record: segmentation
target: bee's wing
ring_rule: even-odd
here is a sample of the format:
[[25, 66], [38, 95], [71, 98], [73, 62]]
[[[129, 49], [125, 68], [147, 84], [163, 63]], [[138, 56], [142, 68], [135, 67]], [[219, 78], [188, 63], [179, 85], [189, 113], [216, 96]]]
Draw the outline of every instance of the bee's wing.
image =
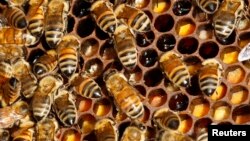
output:
[[245, 61], [250, 59], [250, 43], [248, 43], [240, 52], [238, 56], [238, 61]]

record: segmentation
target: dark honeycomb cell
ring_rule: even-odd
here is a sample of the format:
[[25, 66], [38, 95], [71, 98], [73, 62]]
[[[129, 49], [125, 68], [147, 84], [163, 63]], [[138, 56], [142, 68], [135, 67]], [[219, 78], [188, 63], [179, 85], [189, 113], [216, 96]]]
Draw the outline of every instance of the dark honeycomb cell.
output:
[[184, 58], [184, 62], [186, 65], [188, 69], [191, 76], [196, 75], [199, 70], [202, 64], [202, 61], [196, 56], [188, 56]]
[[132, 124], [129, 122], [124, 122], [120, 124], [118, 128], [119, 132], [119, 140], [120, 140], [126, 128]]
[[238, 42], [239, 47], [242, 48], [247, 45], [250, 41], [250, 32], [243, 32], [243, 33], [239, 35]]
[[197, 120], [196, 119], [196, 123], [195, 121], [193, 128], [194, 128], [193, 131], [194, 129], [194, 133], [198, 133], [201, 129], [205, 128], [206, 130], [208, 128], [208, 124], [209, 126], [213, 121], [209, 118], [201, 118]]
[[100, 50], [100, 54], [103, 59], [108, 60], [113, 59], [117, 57], [117, 54], [114, 48], [114, 43], [112, 39], [108, 39], [108, 41], [107, 39], [103, 45], [102, 45]]
[[68, 20], [67, 29], [67, 33], [69, 33], [73, 31], [75, 23], [75, 21], [74, 17], [70, 16], [68, 16]]
[[158, 68], [153, 68], [155, 69], [152, 69], [148, 71], [145, 73], [144, 78], [145, 83], [148, 87], [152, 87], [156, 86], [160, 84], [164, 76], [163, 75], [162, 71]]
[[174, 20], [172, 16], [168, 14], [163, 14], [165, 15], [161, 15], [157, 17], [155, 21], [154, 26], [156, 29], [157, 30], [160, 32], [165, 32], [169, 31], [173, 28], [174, 24]]
[[136, 36], [136, 41], [137, 45], [141, 47], [145, 47], [151, 44], [154, 40], [155, 36], [153, 31], [148, 31], [150, 32], [142, 33], [137, 33]]
[[223, 122], [219, 122], [218, 125], [232, 125], [232, 123], [227, 121], [221, 121]]
[[210, 41], [211, 42], [206, 42], [201, 45], [199, 51], [200, 56], [204, 58], [204, 59], [213, 58], [216, 56], [217, 56], [219, 50], [219, 46], [214, 42]]
[[139, 91], [141, 95], [145, 97], [146, 95], [146, 90], [144, 86], [140, 85], [136, 85], [135, 88]]
[[197, 39], [193, 37], [184, 37], [186, 38], [182, 38], [179, 43], [177, 47], [178, 51], [182, 54], [191, 54], [195, 52], [197, 50], [199, 43]]
[[139, 60], [140, 58], [140, 62], [143, 66], [147, 67], [150, 67], [154, 65], [157, 60], [158, 56], [156, 51], [153, 49], [149, 49], [144, 51], [141, 53]]
[[169, 101], [169, 108], [174, 111], [183, 111], [187, 109], [189, 103], [189, 99], [188, 98], [185, 94], [181, 93], [177, 94], [174, 94], [173, 97], [172, 95]]
[[82, 54], [87, 57], [90, 57], [97, 54], [99, 47], [99, 42], [94, 38], [89, 38], [82, 42], [80, 51], [81, 51]]
[[143, 11], [149, 18], [151, 21], [152, 24], [153, 17], [152, 13], [150, 11], [146, 10], [144, 11]]
[[77, 29], [77, 34], [81, 37], [83, 38], [89, 35], [93, 32], [95, 28], [95, 24], [94, 20], [90, 17], [86, 17], [88, 18], [83, 19], [78, 22]]
[[173, 49], [176, 43], [176, 41], [175, 37], [171, 34], [164, 34], [160, 36], [157, 41], [157, 45], [156, 45], [159, 50], [163, 52], [165, 52]]
[[101, 40], [104, 40], [109, 38], [110, 37], [109, 34], [106, 33], [102, 30], [101, 30], [99, 26], [96, 26], [95, 33], [97, 38]]
[[39, 57], [45, 54], [46, 53], [42, 50], [40, 49], [36, 49], [31, 51], [27, 60], [31, 65], [33, 65]]
[[98, 76], [102, 73], [103, 69], [103, 63], [100, 59], [96, 58], [89, 60], [86, 62], [85, 69], [86, 73], [87, 72], [94, 77]]
[[76, 1], [73, 6], [73, 10], [72, 11], [75, 16], [79, 18], [84, 17], [82, 16], [86, 16], [90, 14], [90, 11], [91, 3], [86, 2], [86, 0], [76, 0]]
[[191, 9], [192, 5], [191, 0], [178, 0], [174, 3], [173, 8], [173, 10], [172, 8], [174, 14], [178, 16], [182, 16], [188, 14]]
[[209, 18], [208, 19], [208, 14], [207, 14], [201, 10], [198, 6], [195, 6], [193, 11], [192, 14], [192, 15], [196, 21], [201, 22], [207, 21]]
[[190, 86], [186, 89], [187, 93], [194, 96], [201, 95], [202, 93], [199, 87], [199, 80], [198, 75], [193, 75], [195, 76], [192, 76], [190, 80], [191, 82]]
[[250, 112], [249, 114], [250, 109], [250, 105], [248, 104], [243, 104], [239, 106], [238, 106], [233, 109], [232, 116], [233, 119], [236, 124], [244, 124], [250, 121]]
[[149, 104], [154, 107], [158, 107], [161, 106], [166, 103], [167, 99], [167, 95], [165, 91], [162, 89], [155, 89], [151, 91], [150, 91], [148, 96]]
[[220, 44], [225, 45], [229, 45], [235, 42], [236, 34], [236, 33], [234, 30], [232, 33], [228, 38], [224, 39], [216, 38], [216, 39]]
[[150, 109], [145, 106], [144, 107], [144, 112], [143, 116], [139, 119], [141, 123], [142, 122], [145, 123], [149, 120], [150, 116]]

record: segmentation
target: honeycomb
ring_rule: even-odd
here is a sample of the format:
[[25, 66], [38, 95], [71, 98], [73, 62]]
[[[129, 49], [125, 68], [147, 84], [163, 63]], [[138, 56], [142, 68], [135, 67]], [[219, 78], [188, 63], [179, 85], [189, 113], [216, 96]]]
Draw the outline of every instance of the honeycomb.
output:
[[[144, 34], [140, 33], [136, 33], [136, 39], [138, 54], [137, 66], [134, 71], [129, 72], [123, 68], [122, 64], [118, 60], [114, 48], [113, 40], [97, 26], [89, 10], [91, 3], [80, 0], [73, 0], [68, 17], [67, 33], [75, 35], [79, 38], [81, 44], [80, 53], [80, 67], [79, 71], [90, 71], [96, 82], [101, 86], [104, 97], [100, 99], [90, 99], [79, 96], [77, 98], [76, 104], [78, 112], [77, 125], [69, 128], [62, 127], [57, 136], [62, 140], [96, 140], [93, 131], [95, 123], [99, 120], [108, 117], [116, 121], [116, 126], [119, 130], [119, 139], [126, 128], [132, 122], [124, 115], [119, 114], [114, 104], [105, 87], [105, 83], [102, 78], [105, 70], [112, 67], [125, 74], [128, 79], [133, 81], [133, 85], [144, 97], [143, 102], [145, 113], [141, 121], [147, 126], [150, 133], [149, 137], [154, 138], [155, 132], [152, 121], [152, 117], [155, 111], [162, 108], [168, 108], [172, 111], [177, 112], [181, 119], [181, 125], [178, 130], [193, 137], [199, 128], [203, 128], [212, 123], [225, 124], [249, 124], [250, 120], [250, 116], [249, 112], [250, 108], [249, 88], [250, 84], [250, 61], [238, 62], [237, 57], [240, 51], [250, 40], [250, 28], [235, 31], [227, 40], [218, 40], [214, 35], [213, 27], [211, 23], [200, 9], [192, 4], [190, 0], [145, 0], [140, 9], [144, 11], [150, 18], [152, 23], [151, 27], [151, 31]], [[188, 65], [191, 75], [194, 75], [191, 80], [191, 87], [183, 91], [173, 86], [160, 69], [158, 60], [162, 53], [173, 50], [181, 54]], [[203, 95], [198, 87], [197, 70], [203, 61], [209, 58], [214, 58], [220, 62], [224, 68], [221, 85], [217, 88], [215, 93], [210, 97]], [[40, 43], [36, 46], [27, 48], [28, 52], [26, 58], [31, 64], [49, 48], [43, 36]], [[158, 1], [158, 5], [156, 7], [156, 1]]]

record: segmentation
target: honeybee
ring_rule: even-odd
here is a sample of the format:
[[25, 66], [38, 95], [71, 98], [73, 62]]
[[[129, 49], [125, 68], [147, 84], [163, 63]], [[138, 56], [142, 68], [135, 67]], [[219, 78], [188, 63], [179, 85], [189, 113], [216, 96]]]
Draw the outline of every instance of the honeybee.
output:
[[217, 11], [213, 16], [213, 25], [215, 30], [215, 34], [218, 39], [226, 39], [231, 35], [235, 28], [236, 27], [237, 27], [244, 14], [244, 7], [245, 5], [244, 0], [224, 0]]
[[171, 130], [159, 130], [157, 133], [156, 137], [156, 141], [194, 141], [194, 139], [193, 139], [187, 135], [181, 133], [177, 131]]
[[71, 126], [76, 123], [77, 112], [73, 96], [70, 92], [64, 89], [60, 89], [58, 90], [58, 94], [55, 98], [54, 103], [54, 108], [56, 112], [57, 115], [61, 121], [65, 126]]
[[20, 99], [21, 86], [21, 82], [14, 77], [11, 77], [3, 86], [3, 98], [7, 105], [11, 105], [12, 104], [18, 100], [19, 97]]
[[29, 106], [26, 102], [22, 101], [19, 101], [13, 104], [13, 105], [2, 108], [0, 108], [0, 128], [11, 128], [16, 122], [24, 117], [28, 114], [29, 110]]
[[201, 90], [205, 95], [210, 96], [216, 91], [216, 89], [220, 84], [220, 80], [222, 76], [222, 70], [223, 70], [222, 66], [217, 60], [213, 59], [208, 59], [202, 62], [202, 67], [199, 72], [199, 86]]
[[137, 119], [142, 117], [144, 113], [144, 108], [142, 103], [140, 97], [141, 94], [135, 88], [129, 84], [126, 78], [123, 74], [118, 72], [115, 70], [111, 70], [111, 71], [106, 73], [104, 76], [104, 80], [106, 84], [107, 89], [114, 98], [115, 103], [120, 112], [124, 113], [129, 117], [132, 119]]
[[146, 139], [146, 128], [144, 127], [139, 128], [139, 127], [135, 125], [130, 125], [132, 126], [128, 126], [125, 130], [121, 139], [121, 141], [145, 141]]
[[132, 6], [136, 8], [140, 8], [138, 9], [144, 8], [147, 4], [147, 0], [114, 0], [114, 5], [118, 5], [122, 3], [127, 3], [127, 4]]
[[202, 128], [198, 133], [196, 139], [196, 141], [208, 141], [208, 133], [205, 128]]
[[166, 108], [162, 108], [164, 109], [160, 109], [155, 112], [153, 116], [153, 121], [155, 125], [161, 129], [169, 130], [169, 129], [173, 130], [177, 130], [179, 127], [181, 120], [180, 122], [180, 117], [176, 114], [168, 110], [170, 109]]
[[10, 132], [6, 129], [0, 129], [0, 140], [3, 141], [9, 141], [10, 137]]
[[67, 16], [69, 9], [69, 4], [63, 0], [51, 0], [48, 5], [48, 9], [46, 13], [45, 22], [45, 34], [46, 40], [48, 44], [51, 48], [54, 48], [61, 39], [65, 33], [67, 25]]
[[143, 10], [138, 9], [126, 4], [121, 4], [117, 6], [114, 11], [115, 14], [117, 19], [121, 19], [125, 21], [129, 27], [138, 32], [147, 32], [151, 30], [151, 23], [150, 19], [147, 15], [147, 14], [142, 11]]
[[33, 113], [34, 117], [37, 121], [41, 121], [42, 119], [46, 118], [50, 111], [54, 98], [55, 93], [58, 89], [63, 84], [62, 79], [60, 76], [50, 75], [46, 75], [48, 76], [43, 77], [39, 82], [37, 90], [36, 90], [31, 102], [32, 104]]
[[136, 42], [134, 37], [127, 25], [126, 25], [121, 22], [120, 22], [116, 29], [114, 33], [115, 49], [118, 55], [120, 61], [126, 69], [131, 70], [133, 70], [137, 65], [137, 55]]
[[103, 0], [98, 0], [93, 3], [91, 7], [91, 11], [93, 16], [96, 21], [97, 25], [105, 32], [107, 33], [111, 33], [111, 34], [115, 32], [117, 24], [117, 21], [112, 8], [113, 8], [112, 2], [111, 4], [110, 2]]
[[33, 67], [33, 72], [34, 72], [36, 76], [42, 76], [54, 71], [56, 68], [58, 63], [57, 58], [57, 52], [54, 50], [48, 50], [44, 55], [40, 56], [34, 64]]
[[24, 4], [28, 1], [26, 0], [6, 0], [4, 1], [9, 2], [7, 3], [11, 6], [20, 7], [24, 6]]
[[12, 68], [10, 64], [11, 63], [9, 63], [5, 61], [0, 61], [0, 86], [7, 82], [10, 77], [11, 79], [12, 73]]
[[238, 61], [245, 61], [250, 59], [250, 43], [249, 43], [243, 47], [240, 52], [238, 56]]
[[5, 45], [1, 46], [0, 44], [0, 60], [9, 60], [19, 58], [24, 57], [25, 53], [25, 48], [16, 46], [14, 45]]
[[204, 12], [208, 14], [212, 14], [216, 12], [218, 10], [220, 2], [219, 0], [196, 0], [196, 3], [200, 9], [204, 11]]
[[34, 137], [35, 131], [34, 127], [30, 127], [32, 128], [21, 128], [16, 131], [12, 134], [13, 140], [14, 141], [20, 141], [20, 140], [22, 141], [26, 140], [24, 141], [32, 141], [36, 139]]
[[110, 119], [106, 118], [104, 119], [102, 119], [98, 121], [95, 125], [94, 129], [96, 137], [97, 137], [97, 141], [118, 141], [118, 135], [117, 130], [115, 126], [115, 122]]
[[78, 50], [80, 46], [80, 43], [76, 36], [70, 35], [65, 35], [62, 39], [58, 45], [58, 51], [57, 49], [58, 57], [59, 69], [61, 70], [62, 74], [68, 78], [70, 78], [75, 72], [77, 68], [78, 60]]
[[173, 51], [169, 51], [165, 53], [160, 57], [159, 63], [160, 62], [161, 67], [165, 73], [168, 79], [174, 84], [179, 87], [189, 87], [190, 85], [190, 81], [191, 77], [187, 67], [186, 65], [181, 58], [181, 56]]

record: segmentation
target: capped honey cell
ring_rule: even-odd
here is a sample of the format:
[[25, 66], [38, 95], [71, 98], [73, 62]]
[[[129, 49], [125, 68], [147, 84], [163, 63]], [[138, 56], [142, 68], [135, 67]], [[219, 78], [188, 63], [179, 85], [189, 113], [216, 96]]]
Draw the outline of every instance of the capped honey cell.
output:
[[200, 118], [208, 114], [208, 113], [210, 109], [210, 104], [206, 99], [202, 98], [196, 98], [192, 100], [190, 104], [190, 107], [189, 107], [192, 114], [194, 116], [198, 118]]

